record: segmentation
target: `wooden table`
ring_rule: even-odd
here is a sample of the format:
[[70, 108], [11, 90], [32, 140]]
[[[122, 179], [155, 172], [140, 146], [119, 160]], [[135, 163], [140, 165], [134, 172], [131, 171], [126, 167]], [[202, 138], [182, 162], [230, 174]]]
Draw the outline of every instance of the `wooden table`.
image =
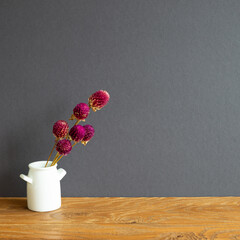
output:
[[41, 239], [79, 239], [88, 240], [92, 239], [105, 240], [116, 239], [127, 240], [138, 239], [136, 240], [149, 239], [155, 240], [166, 239], [176, 239], [180, 240], [187, 239], [240, 239], [240, 197], [218, 197], [184, 198], [130, 198], [109, 198], [63, 198], [61, 209], [45, 213], [32, 212], [26, 208], [26, 198], [0, 198], [0, 239], [28, 240]]

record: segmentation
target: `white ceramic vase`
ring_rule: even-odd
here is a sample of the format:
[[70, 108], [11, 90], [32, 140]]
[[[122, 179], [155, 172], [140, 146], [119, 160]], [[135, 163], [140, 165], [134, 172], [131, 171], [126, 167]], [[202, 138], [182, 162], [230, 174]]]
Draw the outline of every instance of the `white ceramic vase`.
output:
[[[29, 209], [33, 211], [42, 212], [50, 211], [55, 210], [61, 207], [61, 193], [60, 180], [66, 175], [66, 171], [61, 168], [57, 170], [57, 164], [53, 166], [45, 168], [46, 161], [36, 161], [38, 162], [33, 162], [28, 165], [29, 169], [28, 176], [21, 174], [20, 177], [27, 182], [27, 204]], [[52, 165], [49, 161], [48, 166]]]

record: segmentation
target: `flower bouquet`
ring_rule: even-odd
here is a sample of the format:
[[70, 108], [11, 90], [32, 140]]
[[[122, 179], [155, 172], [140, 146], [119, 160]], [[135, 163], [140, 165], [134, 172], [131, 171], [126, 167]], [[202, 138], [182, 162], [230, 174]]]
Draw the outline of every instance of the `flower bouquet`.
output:
[[[95, 112], [101, 109], [108, 103], [110, 96], [107, 91], [99, 90], [90, 96], [88, 100], [88, 105], [85, 103], [80, 103], [75, 106], [73, 110], [73, 114], [71, 116], [69, 120], [76, 120], [74, 126], [69, 130], [69, 126], [67, 122], [63, 120], [57, 121], [53, 126], [53, 134], [55, 137], [55, 143], [49, 156], [45, 167], [47, 167], [50, 159], [55, 148], [57, 152], [50, 166], [54, 166], [62, 157], [68, 155], [76, 144], [80, 142], [85, 146], [91, 139], [94, 135], [94, 130], [93, 126], [89, 125], [78, 125], [81, 121], [85, 122], [85, 120], [88, 116], [91, 108]], [[73, 140], [73, 145], [72, 143]]]
[[[89, 114], [91, 109], [95, 112], [103, 108], [108, 103], [110, 96], [106, 90], [99, 90], [91, 95], [88, 100], [88, 104], [84, 103], [80, 103], [75, 106], [72, 114], [69, 120], [76, 120], [73, 126], [69, 131], [69, 124], [64, 120], [58, 120], [53, 126], [53, 134], [55, 138], [53, 147], [47, 160], [48, 161], [41, 161], [30, 163], [29, 168], [28, 176], [21, 174], [20, 177], [27, 182], [27, 195], [28, 207], [30, 210], [43, 212], [58, 209], [61, 205], [61, 199], [60, 180], [65, 176], [66, 172], [63, 168], [58, 169], [56, 168], [57, 164], [64, 156], [68, 155], [76, 144], [81, 143], [85, 146], [93, 138], [95, 131], [92, 125], [85, 125], [83, 126], [78, 123], [85, 121]], [[56, 150], [56, 154], [52, 161], [50, 161], [54, 150]]]

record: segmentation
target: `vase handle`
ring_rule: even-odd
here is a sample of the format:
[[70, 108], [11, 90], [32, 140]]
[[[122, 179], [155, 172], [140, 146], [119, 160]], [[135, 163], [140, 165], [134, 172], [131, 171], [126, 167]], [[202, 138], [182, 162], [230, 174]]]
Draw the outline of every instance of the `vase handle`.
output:
[[58, 177], [60, 181], [66, 174], [67, 172], [63, 169], [61, 168], [57, 170], [58, 173]]
[[29, 177], [23, 174], [20, 174], [20, 178], [21, 178], [25, 181], [31, 184], [32, 184], [32, 179]]

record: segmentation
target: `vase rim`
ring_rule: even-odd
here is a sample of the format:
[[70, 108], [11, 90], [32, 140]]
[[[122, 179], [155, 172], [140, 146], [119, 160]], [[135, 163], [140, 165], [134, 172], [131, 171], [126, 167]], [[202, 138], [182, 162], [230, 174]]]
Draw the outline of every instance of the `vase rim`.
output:
[[[45, 168], [45, 165], [47, 161], [46, 160], [44, 161], [38, 161], [30, 163], [28, 166], [30, 169], [39, 170], [45, 171], [50, 170], [56, 169], [57, 165], [56, 163], [54, 166], [50, 166]], [[49, 166], [51, 162], [52, 164], [52, 161], [49, 161], [48, 164]]]

